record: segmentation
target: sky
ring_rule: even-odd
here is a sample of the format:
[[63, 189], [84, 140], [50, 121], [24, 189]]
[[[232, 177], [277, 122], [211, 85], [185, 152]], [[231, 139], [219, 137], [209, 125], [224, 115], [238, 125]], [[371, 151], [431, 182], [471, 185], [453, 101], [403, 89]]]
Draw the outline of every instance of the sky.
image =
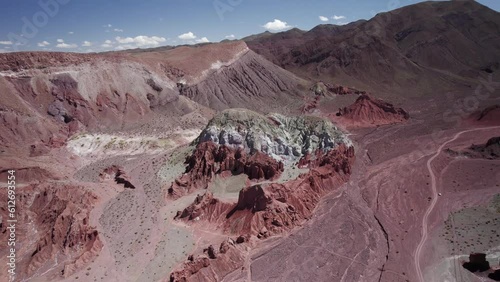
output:
[[[417, 0], [192, 0], [11, 0], [0, 0], [0, 52], [29, 51], [99, 52], [104, 51], [155, 47], [167, 45], [195, 44], [205, 42], [216, 42], [226, 39], [236, 39], [266, 31], [277, 32], [296, 27], [303, 30], [308, 30], [319, 24], [344, 24], [361, 19], [369, 19], [378, 13], [421, 2]], [[500, 0], [480, 0], [478, 2], [500, 12]]]

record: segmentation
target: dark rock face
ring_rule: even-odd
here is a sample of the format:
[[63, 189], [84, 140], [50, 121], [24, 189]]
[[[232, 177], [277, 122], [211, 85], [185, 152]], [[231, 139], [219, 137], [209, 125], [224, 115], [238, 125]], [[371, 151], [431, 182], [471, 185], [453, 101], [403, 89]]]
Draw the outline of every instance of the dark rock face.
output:
[[261, 152], [257, 152], [249, 157], [244, 150], [238, 149], [233, 149], [224, 145], [220, 146], [210, 141], [199, 143], [191, 156], [186, 159], [187, 166], [185, 174], [176, 180], [169, 189], [168, 194], [175, 197], [207, 185], [214, 175], [229, 172], [235, 175], [245, 173], [251, 180], [266, 179], [272, 179], [279, 176], [284, 169], [284, 164]]
[[464, 268], [472, 272], [482, 272], [486, 271], [490, 269], [490, 266], [488, 261], [486, 261], [486, 254], [482, 253], [474, 253], [469, 256], [469, 262], [465, 262], [463, 265]]
[[492, 137], [484, 144], [476, 145], [472, 145], [468, 148], [460, 151], [456, 151], [449, 148], [445, 151], [452, 156], [464, 156], [470, 158], [479, 158], [491, 160], [496, 160], [500, 158], [500, 137]]
[[489, 278], [495, 281], [500, 281], [500, 269], [499, 269], [497, 270], [496, 270], [492, 273], [488, 274], [488, 278]]
[[147, 79], [146, 82], [152, 89], [158, 92], [164, 91], [163, 90], [163, 88], [156, 83], [153, 79]]
[[492, 137], [485, 143], [487, 144], [479, 145], [472, 145], [469, 149], [477, 154], [472, 154], [472, 156], [476, 155], [476, 157], [480, 157], [488, 159], [496, 159], [500, 158], [500, 137]]
[[90, 105], [81, 96], [78, 91], [78, 83], [70, 75], [64, 74], [56, 76], [58, 77], [49, 81], [53, 84], [52, 93], [56, 100], [48, 105], [47, 113], [51, 115], [65, 123], [69, 123], [75, 119], [77, 119], [86, 125], [92, 118], [90, 112]]

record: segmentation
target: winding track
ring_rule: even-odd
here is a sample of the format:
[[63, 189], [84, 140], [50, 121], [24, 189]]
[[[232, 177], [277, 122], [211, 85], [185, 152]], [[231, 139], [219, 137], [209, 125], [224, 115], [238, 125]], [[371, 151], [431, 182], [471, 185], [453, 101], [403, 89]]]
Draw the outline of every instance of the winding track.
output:
[[420, 258], [421, 252], [426, 241], [428, 236], [427, 224], [428, 218], [433, 209], [437, 202], [438, 194], [436, 184], [436, 178], [431, 166], [432, 161], [439, 155], [444, 147], [448, 144], [454, 141], [464, 133], [482, 130], [491, 129], [500, 129], [500, 126], [495, 126], [491, 127], [488, 127], [466, 130], [459, 132], [451, 139], [447, 141], [440, 146], [437, 151], [427, 162], [427, 168], [431, 176], [432, 198], [431, 204], [426, 211], [422, 220], [422, 237], [420, 242], [415, 251], [414, 256], [414, 260], [419, 282], [425, 282], [420, 264]]

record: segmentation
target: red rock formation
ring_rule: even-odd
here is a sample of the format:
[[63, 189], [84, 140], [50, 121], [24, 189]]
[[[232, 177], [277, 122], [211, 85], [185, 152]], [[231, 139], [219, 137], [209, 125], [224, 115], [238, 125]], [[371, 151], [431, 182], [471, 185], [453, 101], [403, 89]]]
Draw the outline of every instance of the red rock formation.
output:
[[[41, 268], [56, 265], [57, 269], [53, 272], [66, 277], [84, 266], [98, 255], [103, 245], [100, 239], [98, 231], [90, 223], [90, 212], [98, 200], [96, 195], [86, 191], [84, 187], [78, 187], [45, 183], [43, 184], [31, 184], [17, 190], [17, 219], [29, 224], [19, 225], [17, 241], [22, 243], [17, 246], [18, 263], [17, 267], [18, 279], [27, 279]], [[0, 232], [0, 241], [6, 242], [7, 233], [2, 225]], [[0, 208], [0, 214], [3, 218], [7, 218], [6, 209]], [[57, 264], [53, 263], [57, 260]]]
[[221, 243], [218, 253], [212, 245], [205, 249], [208, 259], [204, 254], [195, 260], [192, 256], [170, 275], [170, 281], [218, 281], [242, 265], [245, 258], [244, 252], [237, 244], [246, 245], [252, 235], [262, 239], [274, 234], [284, 233], [303, 223], [305, 219], [310, 218], [315, 207], [323, 195], [338, 187], [347, 180], [351, 171], [351, 165], [354, 160], [354, 149], [341, 144], [340, 146], [323, 154], [317, 153], [317, 159], [306, 162], [312, 170], [296, 179], [283, 184], [254, 185], [241, 190], [236, 204], [228, 204], [214, 198], [212, 194], [207, 192], [204, 196], [198, 196], [193, 204], [177, 214], [176, 219], [183, 219], [187, 221], [192, 221], [210, 222], [228, 234], [240, 234], [235, 241], [231, 240]]
[[178, 267], [179, 268], [171, 273], [169, 281], [171, 282], [204, 281], [221, 281], [221, 279], [231, 272], [241, 267], [244, 261], [243, 247], [238, 245], [234, 240], [230, 239], [221, 243], [218, 250], [211, 244], [205, 251], [207, 254], [202, 254], [194, 258], [194, 255], [189, 256], [188, 260]]
[[174, 219], [199, 220], [214, 221], [219, 219], [221, 215], [225, 215], [229, 212], [233, 205], [228, 203], [225, 203], [216, 198], [214, 198], [212, 192], [206, 192], [205, 194], [197, 196], [194, 202], [182, 211], [183, 212], [179, 211]]
[[208, 141], [199, 144], [191, 156], [186, 159], [186, 172], [174, 181], [168, 191], [169, 196], [174, 198], [197, 189], [207, 186], [207, 183], [212, 179], [215, 174], [220, 174], [224, 172], [230, 172], [235, 175], [243, 173], [247, 175], [251, 180], [268, 179], [273, 179], [279, 176], [284, 169], [283, 163], [278, 161], [263, 153], [257, 152], [249, 156], [241, 149], [233, 149], [224, 145], [220, 146], [212, 142]]
[[401, 108], [396, 108], [391, 104], [380, 99], [374, 98], [373, 96], [366, 94], [362, 94], [356, 101], [355, 103], [348, 107], [339, 110], [336, 115], [352, 125], [359, 126], [371, 126], [396, 123], [402, 122], [409, 119], [409, 114]]
[[314, 208], [323, 195], [344, 183], [348, 178], [351, 172], [351, 165], [354, 159], [354, 148], [341, 145], [335, 149], [322, 154], [318, 152], [316, 159], [305, 162], [311, 169], [308, 173], [301, 175], [296, 179], [283, 184], [272, 183], [272, 184], [250, 186], [240, 191], [238, 202], [232, 205], [225, 203], [213, 198], [212, 194], [208, 193], [197, 198], [194, 203], [183, 211], [178, 213], [177, 219], [209, 221], [222, 228], [225, 232], [236, 235], [249, 234], [264, 237], [274, 234], [282, 233], [300, 224], [306, 219], [310, 217]]

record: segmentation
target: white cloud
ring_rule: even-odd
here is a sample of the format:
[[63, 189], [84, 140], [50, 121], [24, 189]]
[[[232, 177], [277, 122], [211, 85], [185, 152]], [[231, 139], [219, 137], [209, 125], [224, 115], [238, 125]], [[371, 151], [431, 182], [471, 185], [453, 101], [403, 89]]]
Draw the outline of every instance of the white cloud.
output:
[[0, 45], [12, 45], [13, 44], [12, 41], [0, 41]]
[[337, 20], [347, 19], [345, 18], [347, 17], [340, 15], [340, 16], [334, 15], [332, 18], [332, 19]]
[[37, 45], [40, 47], [45, 47], [49, 45], [50, 45], [50, 43], [46, 41], [41, 41], [43, 42], [39, 42]]
[[57, 39], [57, 42], [60, 43], [55, 46], [58, 48], [66, 48], [64, 49], [72, 48], [76, 48], [79, 46], [76, 44], [69, 44], [65, 43], [63, 39]]
[[323, 16], [319, 16], [319, 19], [324, 22], [327, 22], [329, 20], [328, 17]]
[[236, 38], [234, 34], [229, 35], [225, 36], [226, 39], [235, 39]]
[[185, 33], [178, 36], [179, 39], [186, 40], [192, 40], [197, 38], [195, 34], [194, 36], [194, 33], [190, 32], [186, 33]]
[[136, 47], [148, 47], [157, 46], [166, 41], [167, 40], [163, 37], [154, 36], [148, 37], [150, 36], [139, 35], [141, 36], [131, 37], [125, 37], [127, 38], [117, 37], [115, 38], [118, 43], [123, 44], [132, 44]]
[[82, 46], [84, 47], [88, 47], [92, 46], [92, 43], [88, 41], [83, 41]]
[[68, 34], [73, 35], [74, 33], [75, 32], [72, 31], [68, 32]]
[[103, 27], [111, 28], [113, 26], [110, 24], [106, 24], [108, 25], [103, 25]]
[[292, 27], [288, 25], [287, 22], [282, 21], [278, 19], [274, 19], [274, 21], [266, 23], [263, 27], [271, 31], [279, 31], [291, 28]]
[[113, 42], [110, 40], [106, 40], [103, 42], [105, 43], [100, 46], [104, 48], [109, 48], [113, 47]]
[[76, 44], [69, 44], [62, 42], [64, 43], [60, 43], [55, 46], [58, 48], [62, 48], [66, 49], [71, 48], [76, 48], [79, 46]]
[[194, 41], [197, 43], [206, 43], [210, 42], [207, 37], [203, 37]]
[[125, 30], [116, 28], [113, 30], [116, 32], [122, 32]]

